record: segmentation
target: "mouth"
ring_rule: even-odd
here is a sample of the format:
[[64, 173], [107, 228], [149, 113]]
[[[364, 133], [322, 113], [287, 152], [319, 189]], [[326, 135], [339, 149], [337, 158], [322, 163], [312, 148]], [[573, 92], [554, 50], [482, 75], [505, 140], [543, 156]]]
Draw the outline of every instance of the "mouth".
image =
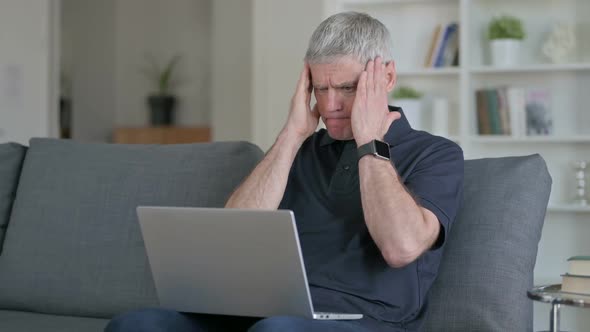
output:
[[325, 118], [322, 120], [327, 121], [333, 121], [344, 120], [348, 120], [351, 118], [347, 117], [331, 117], [329, 118]]

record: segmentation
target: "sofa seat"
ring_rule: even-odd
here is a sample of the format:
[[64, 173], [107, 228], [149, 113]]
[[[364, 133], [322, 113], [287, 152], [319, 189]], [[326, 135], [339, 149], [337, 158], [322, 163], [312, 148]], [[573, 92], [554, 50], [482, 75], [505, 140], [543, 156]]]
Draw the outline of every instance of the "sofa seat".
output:
[[0, 331], [12, 332], [13, 331], [33, 331], [56, 332], [102, 332], [109, 321], [108, 319], [91, 318], [68, 316], [50, 315], [27, 312], [0, 310]]

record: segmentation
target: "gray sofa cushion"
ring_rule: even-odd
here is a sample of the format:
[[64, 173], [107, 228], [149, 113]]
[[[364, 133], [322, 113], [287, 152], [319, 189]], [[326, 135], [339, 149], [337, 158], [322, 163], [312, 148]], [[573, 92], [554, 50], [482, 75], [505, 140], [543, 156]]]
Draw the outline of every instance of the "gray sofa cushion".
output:
[[5, 143], [0, 145], [0, 253], [2, 250], [2, 246], [6, 227], [7, 227], [13, 202], [14, 197], [18, 183], [21, 166], [26, 152], [26, 147], [23, 146], [16, 143]]
[[102, 332], [108, 323], [108, 319], [88, 318], [40, 314], [24, 312], [0, 310], [0, 331], [7, 332], [34, 332], [38, 331], [49, 332]]
[[465, 162], [464, 203], [451, 231], [445, 250], [438, 277], [430, 292], [430, 304], [425, 326], [425, 331], [532, 331], [532, 301], [527, 298], [526, 291], [533, 286], [533, 272], [552, 181], [543, 159], [538, 155], [531, 156], [469, 160]]
[[222, 207], [229, 194], [251, 170], [263, 154], [259, 148], [249, 143], [215, 143], [160, 146], [140, 146], [80, 143], [47, 139], [32, 139], [24, 162], [12, 216], [7, 230], [3, 253], [0, 257], [0, 309], [18, 310], [79, 316], [108, 317], [126, 310], [158, 305], [136, 214], [136, 206], [141, 205], [196, 206]]

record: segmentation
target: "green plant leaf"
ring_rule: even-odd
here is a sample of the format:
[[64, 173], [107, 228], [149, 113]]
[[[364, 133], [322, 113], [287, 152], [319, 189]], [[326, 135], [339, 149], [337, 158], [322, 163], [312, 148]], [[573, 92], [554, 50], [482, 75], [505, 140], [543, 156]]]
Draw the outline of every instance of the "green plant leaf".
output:
[[170, 90], [173, 74], [174, 69], [178, 63], [180, 59], [180, 55], [175, 55], [169, 62], [166, 67], [164, 71], [161, 73], [159, 81], [160, 91], [161, 94], [167, 94]]
[[523, 40], [526, 35], [523, 26], [522, 21], [518, 18], [508, 15], [503, 15], [495, 18], [490, 21], [488, 29], [488, 37], [490, 40], [501, 39], [512, 39]]
[[422, 97], [422, 93], [419, 92], [413, 88], [408, 86], [401, 86], [393, 91], [393, 98], [396, 99], [418, 99]]
[[163, 69], [152, 54], [146, 54], [145, 59], [145, 66], [141, 68], [141, 73], [152, 82], [157, 94], [160, 95], [166, 95], [170, 93], [174, 82], [175, 74], [174, 70], [180, 60], [180, 55], [173, 56]]

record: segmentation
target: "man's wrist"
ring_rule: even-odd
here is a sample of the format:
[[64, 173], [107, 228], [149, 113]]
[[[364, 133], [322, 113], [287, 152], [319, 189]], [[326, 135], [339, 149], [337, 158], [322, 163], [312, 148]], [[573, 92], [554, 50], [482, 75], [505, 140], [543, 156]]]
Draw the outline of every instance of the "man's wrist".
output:
[[359, 160], [363, 158], [368, 155], [381, 159], [390, 161], [390, 148], [389, 144], [380, 140], [374, 139], [369, 142], [365, 144], [359, 146], [357, 150]]
[[277, 143], [286, 144], [290, 146], [292, 145], [296, 147], [298, 149], [303, 143], [307, 138], [309, 136], [305, 136], [298, 134], [293, 130], [291, 130], [287, 127], [285, 127], [280, 133], [277, 139]]
[[354, 137], [357, 145], [357, 148], [368, 143], [369, 143], [374, 140], [382, 140], [382, 138], [381, 138], [376, 135], [372, 136], [363, 136], [359, 138]]

